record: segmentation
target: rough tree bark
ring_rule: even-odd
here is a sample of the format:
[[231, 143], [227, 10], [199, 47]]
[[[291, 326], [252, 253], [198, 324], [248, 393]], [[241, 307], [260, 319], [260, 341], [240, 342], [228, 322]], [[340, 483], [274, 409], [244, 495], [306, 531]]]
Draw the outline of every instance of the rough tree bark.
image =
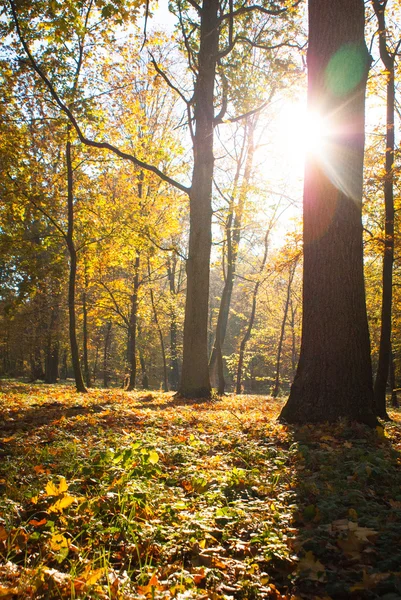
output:
[[377, 423], [373, 408], [373, 392], [369, 334], [366, 310], [363, 267], [362, 224], [361, 220], [364, 143], [364, 97], [370, 61], [364, 38], [364, 0], [309, 0], [308, 93], [308, 106], [310, 110], [318, 110], [323, 117], [331, 121], [333, 130], [325, 145], [319, 149], [319, 156], [308, 155], [305, 172], [304, 195], [304, 232], [303, 311], [302, 336], [299, 364], [289, 398], [281, 413], [281, 419], [293, 423], [334, 421], [342, 416], [373, 426]]
[[207, 329], [209, 286], [209, 270], [211, 246], [211, 225], [212, 213], [211, 200], [214, 162], [213, 147], [214, 107], [214, 89], [218, 54], [219, 32], [219, 21], [218, 16], [219, 0], [205, 0], [202, 5], [200, 31], [200, 47], [198, 55], [198, 72], [194, 96], [194, 109], [195, 129], [193, 142], [194, 164], [190, 194], [190, 223], [189, 250], [187, 262], [187, 292], [185, 310], [182, 375], [178, 391], [184, 397], [210, 398], [211, 388], [209, 377], [207, 343]]
[[386, 139], [385, 162], [384, 191], [385, 218], [382, 284], [381, 328], [378, 363], [374, 387], [374, 397], [376, 414], [383, 419], [389, 419], [386, 408], [386, 391], [391, 359], [391, 333], [393, 285], [392, 280], [394, 256], [394, 194], [393, 190], [394, 178], [393, 168], [394, 164], [395, 134], [394, 128], [395, 106], [395, 63], [396, 53], [390, 53], [387, 46], [387, 37], [385, 15], [386, 2], [381, 2], [377, 0], [372, 0], [379, 27], [379, 44], [380, 56], [386, 71], [387, 82], [386, 89]]

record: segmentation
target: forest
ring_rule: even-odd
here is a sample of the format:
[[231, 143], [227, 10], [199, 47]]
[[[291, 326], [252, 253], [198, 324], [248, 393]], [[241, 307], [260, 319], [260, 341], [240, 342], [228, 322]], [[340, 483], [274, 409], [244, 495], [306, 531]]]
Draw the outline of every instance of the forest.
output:
[[0, 12], [0, 93], [0, 598], [156, 598], [324, 600], [401, 599], [400, 411], [397, 395], [401, 388], [401, 273], [398, 253], [401, 10], [397, 0], [36, 0], [6, 0]]

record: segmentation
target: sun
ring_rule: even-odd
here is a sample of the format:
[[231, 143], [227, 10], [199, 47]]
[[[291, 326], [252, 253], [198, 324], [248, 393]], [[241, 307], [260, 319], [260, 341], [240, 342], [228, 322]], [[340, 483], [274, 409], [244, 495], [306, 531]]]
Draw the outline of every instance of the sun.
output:
[[326, 150], [327, 144], [332, 133], [332, 126], [328, 117], [324, 117], [316, 111], [308, 111], [305, 104], [301, 102], [287, 102], [283, 106], [280, 112], [278, 122], [278, 138], [280, 142], [281, 149], [289, 162], [297, 169], [304, 167], [305, 160], [307, 155], [313, 155], [323, 158]]

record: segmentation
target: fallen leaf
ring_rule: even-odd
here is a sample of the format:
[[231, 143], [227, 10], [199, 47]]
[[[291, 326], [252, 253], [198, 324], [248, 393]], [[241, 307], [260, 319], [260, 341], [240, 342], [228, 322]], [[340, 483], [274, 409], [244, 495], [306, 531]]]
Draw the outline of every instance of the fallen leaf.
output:
[[312, 551], [308, 551], [305, 555], [300, 561], [298, 565], [298, 572], [307, 573], [306, 578], [317, 581], [323, 582], [326, 578], [325, 572], [326, 570], [324, 565], [320, 561], [316, 559]]
[[68, 485], [65, 478], [64, 477], [60, 477], [60, 481], [58, 485], [56, 485], [51, 481], [47, 483], [45, 490], [47, 495], [50, 496], [58, 496], [67, 491], [68, 489]]
[[38, 527], [43, 525], [47, 523], [47, 519], [44, 518], [40, 520], [33, 519], [29, 521], [29, 524], [33, 525], [34, 527]]

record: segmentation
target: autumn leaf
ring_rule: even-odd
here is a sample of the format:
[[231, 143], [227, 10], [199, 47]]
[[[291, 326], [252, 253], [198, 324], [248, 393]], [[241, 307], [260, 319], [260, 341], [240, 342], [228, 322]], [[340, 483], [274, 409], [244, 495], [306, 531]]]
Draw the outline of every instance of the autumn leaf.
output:
[[49, 543], [52, 550], [56, 552], [60, 551], [61, 549], [68, 548], [69, 546], [69, 541], [63, 534], [59, 533], [55, 533], [50, 539]]
[[324, 566], [320, 561], [316, 559], [312, 551], [308, 551], [303, 558], [299, 561], [298, 568], [298, 572], [309, 579], [316, 581], [325, 581], [326, 577], [326, 570]]
[[65, 495], [60, 499], [56, 501], [53, 505], [49, 507], [48, 511], [51, 512], [61, 512], [72, 504], [77, 501], [77, 498], [73, 496], [69, 495]]
[[350, 590], [351, 591], [367, 590], [375, 588], [377, 584], [384, 580], [389, 578], [391, 575], [391, 573], [373, 573], [369, 574], [364, 571], [362, 580], [351, 587]]
[[14, 587], [8, 587], [1, 585], [0, 586], [0, 598], [3, 600], [13, 600], [17, 595], [18, 597], [18, 588]]
[[48, 496], [58, 496], [67, 491], [68, 489], [68, 485], [65, 478], [64, 477], [60, 477], [60, 481], [58, 485], [54, 484], [52, 481], [48, 482], [45, 489], [47, 497]]
[[47, 519], [44, 518], [40, 520], [33, 519], [29, 521], [29, 524], [33, 525], [35, 527], [39, 527], [47, 523]]
[[105, 569], [103, 568], [99, 568], [97, 569], [89, 572], [85, 578], [85, 582], [87, 586], [91, 586], [97, 583], [101, 577], [105, 574]]
[[154, 594], [155, 590], [162, 590], [164, 586], [161, 586], [157, 577], [156, 574], [153, 574], [148, 584], [144, 586], [138, 586], [138, 591], [142, 594], [146, 596], [148, 598], [154, 598]]
[[159, 456], [157, 452], [153, 450], [152, 450], [149, 455], [148, 461], [152, 464], [154, 464], [158, 463], [159, 459]]

